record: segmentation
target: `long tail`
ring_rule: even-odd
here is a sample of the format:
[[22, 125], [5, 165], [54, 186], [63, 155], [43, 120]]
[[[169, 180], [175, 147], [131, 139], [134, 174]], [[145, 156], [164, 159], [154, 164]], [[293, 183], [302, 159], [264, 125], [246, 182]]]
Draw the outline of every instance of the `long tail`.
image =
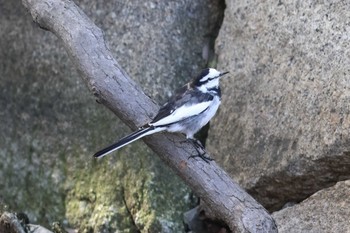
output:
[[97, 157], [102, 157], [114, 151], [119, 149], [124, 146], [128, 145], [128, 144], [133, 142], [145, 136], [159, 132], [164, 130], [164, 128], [157, 128], [153, 126], [151, 126], [146, 128], [140, 129], [125, 137], [121, 139], [117, 142], [99, 151], [94, 154], [94, 157], [99, 158]]

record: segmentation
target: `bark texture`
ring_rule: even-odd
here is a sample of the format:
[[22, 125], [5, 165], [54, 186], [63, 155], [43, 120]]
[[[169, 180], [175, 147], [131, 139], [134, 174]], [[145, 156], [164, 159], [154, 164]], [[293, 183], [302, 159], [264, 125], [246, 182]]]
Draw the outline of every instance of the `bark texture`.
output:
[[[141, 88], [134, 83], [121, 68], [113, 57], [106, 44], [101, 30], [93, 24], [85, 14], [71, 1], [63, 1], [45, 0], [41, 1], [23, 0], [23, 4], [30, 12], [35, 22], [42, 28], [53, 32], [62, 42], [67, 52], [86, 83], [99, 102], [105, 105], [129, 126], [134, 129], [146, 123], [156, 114], [158, 106], [142, 92]], [[221, 219], [227, 223], [231, 230], [238, 232], [277, 232], [274, 221], [267, 211], [242, 189], [214, 162], [208, 164], [199, 159], [187, 159], [191, 154], [195, 152], [191, 145], [178, 142], [185, 139], [180, 135], [163, 134], [147, 137], [145, 141], [160, 157], [163, 161], [173, 169], [217, 215], [217, 218]]]

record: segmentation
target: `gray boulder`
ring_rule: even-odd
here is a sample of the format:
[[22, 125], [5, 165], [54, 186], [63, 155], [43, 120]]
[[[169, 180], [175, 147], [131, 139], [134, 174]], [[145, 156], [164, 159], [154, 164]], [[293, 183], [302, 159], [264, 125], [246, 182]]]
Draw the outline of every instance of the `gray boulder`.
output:
[[319, 190], [332, 185], [338, 181], [350, 178], [350, 110], [349, 106], [350, 94], [349, 76], [350, 46], [347, 33], [350, 29], [348, 22], [350, 3], [333, 1], [329, 2], [286, 1], [270, 2], [256, 0], [248, 2], [228, 1], [223, 24], [216, 45], [219, 56], [219, 69], [231, 72], [231, 78], [226, 78], [222, 84], [223, 100], [219, 113], [212, 122], [209, 137], [208, 148], [218, 162], [250, 193], [269, 210], [279, 210], [286, 202], [299, 202]]
[[318, 233], [341, 232], [350, 232], [350, 198], [350, 182], [348, 179], [347, 181], [339, 182], [335, 185], [329, 188], [320, 191], [298, 204], [291, 207], [288, 207], [274, 213], [273, 216], [276, 221], [280, 233]]

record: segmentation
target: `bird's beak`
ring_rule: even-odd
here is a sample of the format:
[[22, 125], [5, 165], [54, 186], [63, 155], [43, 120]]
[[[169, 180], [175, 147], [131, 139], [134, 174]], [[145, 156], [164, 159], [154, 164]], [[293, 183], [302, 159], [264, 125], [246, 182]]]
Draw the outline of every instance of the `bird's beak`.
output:
[[220, 73], [219, 77], [223, 76], [224, 75], [230, 73], [228, 72], [229, 71]]

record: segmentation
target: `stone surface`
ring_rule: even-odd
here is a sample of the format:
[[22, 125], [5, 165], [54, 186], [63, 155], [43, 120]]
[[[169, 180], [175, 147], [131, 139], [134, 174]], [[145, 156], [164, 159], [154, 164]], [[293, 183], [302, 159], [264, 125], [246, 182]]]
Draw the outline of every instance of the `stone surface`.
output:
[[98, 1], [79, 0], [78, 4], [91, 19], [105, 32], [106, 38], [110, 38], [109, 42], [110, 48], [116, 55], [116, 59], [131, 77], [135, 77], [142, 86], [145, 92], [161, 103], [167, 100], [174, 88], [186, 82], [201, 69], [205, 66], [206, 62], [202, 57], [203, 47], [206, 46], [207, 37], [218, 31], [217, 22], [222, 15], [220, 2], [215, 2], [207, 0], [193, 1], [186, 0], [176, 1], [157, 1], [153, 0], [143, 1], [106, 1], [102, 3]]
[[349, 200], [350, 192], [350, 180], [339, 182], [337, 184], [329, 188], [320, 191], [298, 204], [291, 207], [288, 207], [274, 213], [273, 216], [276, 221], [280, 233], [318, 233], [341, 232], [350, 232], [350, 198]]
[[270, 210], [280, 209], [286, 202], [297, 202], [323, 188], [350, 177], [350, 107], [349, 57], [350, 45], [348, 35], [350, 28], [348, 23], [350, 3], [339, 1], [320, 2], [316, 1], [261, 1], [255, 0], [238, 2], [229, 0], [225, 12], [225, 18], [216, 45], [219, 56], [219, 69], [230, 71], [231, 78], [224, 79], [222, 83], [223, 100], [219, 113], [212, 122], [209, 136], [208, 149], [227, 171], [260, 202]]
[[[25, 212], [33, 223], [39, 223], [47, 227], [52, 221], [60, 221], [85, 232], [134, 232], [138, 229], [142, 232], [178, 232], [182, 227], [182, 213], [191, 208], [193, 201], [186, 186], [149, 151], [142, 142], [137, 142], [115, 154], [98, 161], [93, 160], [92, 154], [130, 131], [104, 107], [97, 104], [79, 77], [58, 39], [52, 34], [37, 27], [19, 1], [0, 0], [0, 81], [0, 154], [0, 182], [1, 197], [13, 210]], [[122, 67], [143, 86], [145, 92], [157, 101], [161, 103], [171, 94], [171, 90], [183, 84], [207, 62], [202, 57], [202, 49], [206, 41], [205, 36], [213, 30], [211, 19], [215, 20], [209, 9], [216, 9], [210, 0], [192, 1], [187, 0], [173, 2], [145, 1], [85, 1], [76, 1], [93, 21], [103, 29], [108, 44]]]

